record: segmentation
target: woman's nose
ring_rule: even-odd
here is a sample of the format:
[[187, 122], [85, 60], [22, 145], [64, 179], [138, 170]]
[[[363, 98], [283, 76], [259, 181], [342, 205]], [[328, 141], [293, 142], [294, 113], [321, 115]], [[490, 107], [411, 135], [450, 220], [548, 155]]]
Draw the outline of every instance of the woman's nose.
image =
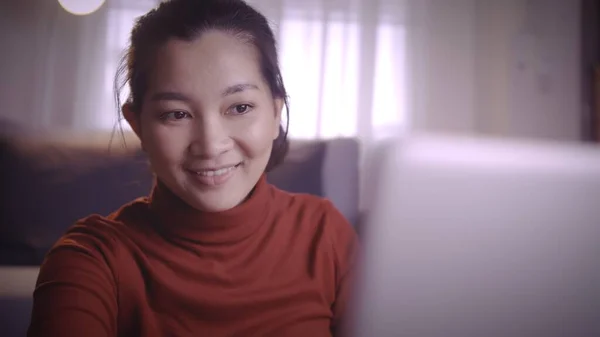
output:
[[233, 142], [230, 137], [227, 127], [220, 117], [211, 118], [197, 119], [193, 131], [192, 140], [190, 146], [190, 151], [192, 155], [202, 157], [207, 159], [214, 158], [229, 150], [233, 147]]

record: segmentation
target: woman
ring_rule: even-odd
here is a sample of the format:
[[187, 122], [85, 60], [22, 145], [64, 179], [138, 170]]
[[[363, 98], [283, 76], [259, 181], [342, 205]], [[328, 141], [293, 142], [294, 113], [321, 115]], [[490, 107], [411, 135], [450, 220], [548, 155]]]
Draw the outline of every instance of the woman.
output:
[[92, 336], [328, 336], [337, 334], [347, 306], [349, 285], [357, 242], [353, 229], [330, 202], [313, 196], [287, 193], [267, 184], [264, 173], [281, 161], [286, 150], [286, 136], [281, 126], [281, 110], [287, 105], [285, 88], [281, 78], [273, 34], [264, 17], [241, 0], [174, 0], [165, 2], [139, 19], [132, 32], [129, 50], [120, 69], [131, 89], [131, 96], [122, 108], [123, 115], [141, 141], [157, 179], [150, 196], [133, 201], [107, 217], [93, 215], [81, 220], [68, 230], [48, 254], [42, 266], [34, 295], [34, 304], [29, 336]]

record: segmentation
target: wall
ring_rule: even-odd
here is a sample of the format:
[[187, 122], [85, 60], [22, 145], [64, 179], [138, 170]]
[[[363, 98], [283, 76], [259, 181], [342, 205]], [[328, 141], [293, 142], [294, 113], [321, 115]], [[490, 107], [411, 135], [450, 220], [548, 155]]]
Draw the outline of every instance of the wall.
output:
[[[581, 138], [582, 103], [581, 98], [581, 47], [579, 2], [571, 0], [509, 0], [501, 2], [480, 1], [478, 20], [477, 50], [479, 63], [478, 74], [484, 74], [488, 71], [489, 75], [479, 87], [482, 95], [478, 105], [480, 111], [489, 106], [501, 106], [504, 111], [492, 108], [485, 117], [477, 121], [482, 130], [510, 136], [548, 138], [566, 140], [577, 140]], [[488, 57], [492, 50], [501, 57]], [[496, 78], [504, 80], [491, 81]]]
[[579, 140], [581, 136], [581, 82], [580, 23], [579, 2], [571, 0], [508, 0], [498, 1], [476, 0], [455, 0], [449, 1], [424, 0], [415, 2], [411, 15], [412, 40], [409, 46], [411, 54], [412, 79], [417, 85], [414, 89], [412, 107], [414, 128], [421, 130], [480, 133], [509, 137], [548, 138], [562, 140]]

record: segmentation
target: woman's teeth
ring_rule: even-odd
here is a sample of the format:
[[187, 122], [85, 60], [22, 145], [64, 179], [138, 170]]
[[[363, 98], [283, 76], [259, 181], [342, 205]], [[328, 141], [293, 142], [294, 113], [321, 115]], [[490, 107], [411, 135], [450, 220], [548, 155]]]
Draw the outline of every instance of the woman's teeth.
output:
[[237, 167], [238, 166], [231, 166], [231, 167], [214, 170], [196, 171], [194, 172], [198, 175], [205, 176], [219, 176], [227, 173], [231, 171]]

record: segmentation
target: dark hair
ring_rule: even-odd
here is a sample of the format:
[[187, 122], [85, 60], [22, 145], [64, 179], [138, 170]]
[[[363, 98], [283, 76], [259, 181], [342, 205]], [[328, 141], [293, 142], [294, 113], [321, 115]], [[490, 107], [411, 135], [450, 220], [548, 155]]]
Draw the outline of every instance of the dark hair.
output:
[[265, 17], [242, 0], [168, 0], [138, 19], [131, 33], [130, 44], [121, 60], [115, 79], [115, 100], [120, 111], [121, 104], [120, 93], [124, 86], [129, 84], [131, 94], [127, 99], [134, 112], [140, 113], [142, 101], [147, 89], [149, 74], [157, 49], [172, 38], [188, 41], [194, 40], [207, 30], [223, 30], [253, 45], [259, 53], [260, 70], [274, 97], [284, 100], [287, 116], [285, 130], [281, 124], [279, 136], [275, 139], [266, 171], [271, 170], [283, 161], [288, 150], [287, 132], [289, 124], [289, 107], [287, 93], [283, 82], [279, 65], [275, 37]]

